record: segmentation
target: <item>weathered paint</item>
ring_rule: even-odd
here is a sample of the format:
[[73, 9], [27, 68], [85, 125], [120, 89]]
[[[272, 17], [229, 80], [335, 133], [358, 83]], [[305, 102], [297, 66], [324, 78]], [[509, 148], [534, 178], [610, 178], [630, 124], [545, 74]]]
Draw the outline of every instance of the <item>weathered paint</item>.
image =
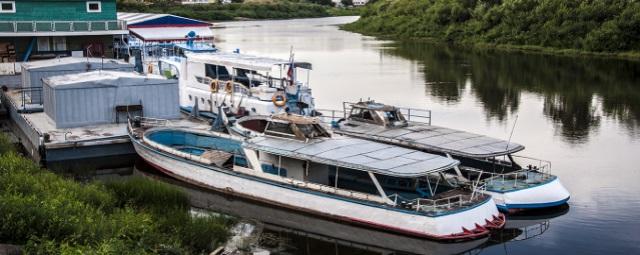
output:
[[494, 203], [489, 199], [473, 208], [457, 213], [434, 217], [397, 210], [386, 206], [343, 199], [320, 192], [311, 192], [292, 185], [276, 183], [211, 166], [207, 166], [183, 159], [154, 149], [144, 144], [138, 139], [131, 137], [137, 153], [148, 162], [171, 176], [205, 188], [226, 192], [238, 196], [255, 199], [292, 209], [325, 216], [338, 220], [385, 230], [407, 235], [438, 239], [449, 239], [458, 235], [463, 239], [462, 235], [472, 236], [464, 230], [478, 229], [478, 226], [488, 226], [487, 221], [491, 221], [499, 215]]

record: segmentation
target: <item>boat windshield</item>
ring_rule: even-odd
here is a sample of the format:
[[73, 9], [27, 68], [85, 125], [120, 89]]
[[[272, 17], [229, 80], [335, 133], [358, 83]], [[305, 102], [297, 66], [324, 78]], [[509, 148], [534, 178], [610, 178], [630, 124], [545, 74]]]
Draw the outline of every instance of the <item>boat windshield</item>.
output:
[[392, 110], [390, 111], [383, 111], [383, 115], [385, 118], [389, 123], [393, 123], [399, 121], [405, 121], [405, 119], [403, 115], [397, 110]]
[[318, 137], [330, 137], [330, 135], [321, 125], [317, 124], [296, 124], [296, 126], [300, 131], [304, 137], [308, 139], [312, 139]]
[[265, 130], [265, 134], [281, 137], [292, 138], [303, 140], [312, 139], [320, 137], [331, 137], [330, 133], [323, 127], [319, 124], [315, 123], [290, 123], [278, 121], [270, 121], [268, 125]]

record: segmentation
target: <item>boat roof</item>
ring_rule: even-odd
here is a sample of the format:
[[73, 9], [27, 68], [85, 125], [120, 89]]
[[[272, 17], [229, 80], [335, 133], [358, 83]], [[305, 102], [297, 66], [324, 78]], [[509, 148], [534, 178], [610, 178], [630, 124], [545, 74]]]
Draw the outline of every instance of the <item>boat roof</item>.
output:
[[274, 114], [269, 118], [276, 120], [280, 120], [296, 124], [320, 124], [321, 122], [319, 118], [300, 115], [294, 114], [282, 113], [280, 114]]
[[401, 127], [388, 127], [361, 122], [351, 122], [342, 126], [336, 132], [342, 131], [368, 139], [378, 139], [392, 142], [421, 149], [444, 152], [453, 155], [475, 158], [485, 158], [506, 155], [523, 150], [524, 146], [516, 143], [468, 132], [416, 122], [410, 122], [409, 126]]
[[338, 136], [333, 138], [315, 139], [307, 142], [283, 138], [261, 136], [246, 140], [244, 146], [248, 148], [286, 157], [304, 160], [363, 171], [370, 171], [377, 174], [406, 178], [423, 176], [430, 173], [440, 172], [451, 168], [459, 164], [457, 160], [397, 146], [344, 136]]
[[362, 101], [360, 102], [351, 104], [351, 107], [357, 108], [361, 108], [373, 110], [392, 111], [398, 110], [398, 108], [394, 106], [375, 102], [373, 101]]
[[[190, 61], [222, 65], [226, 65], [244, 69], [262, 71], [271, 71], [274, 66], [281, 65], [286, 65], [291, 64], [289, 60], [257, 56], [237, 53], [219, 52], [214, 53], [189, 53], [185, 54]], [[294, 62], [295, 66], [307, 69], [312, 69], [312, 64], [305, 62]]]

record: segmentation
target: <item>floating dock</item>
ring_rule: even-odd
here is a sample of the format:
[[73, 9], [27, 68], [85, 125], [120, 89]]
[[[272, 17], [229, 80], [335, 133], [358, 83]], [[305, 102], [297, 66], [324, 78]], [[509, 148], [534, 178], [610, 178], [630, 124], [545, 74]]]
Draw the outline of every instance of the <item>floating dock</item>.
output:
[[[72, 74], [44, 79], [45, 87], [43, 104], [33, 103], [29, 97], [27, 88], [4, 88], [0, 95], [0, 99], [5, 109], [10, 123], [9, 127], [30, 157], [45, 166], [66, 162], [82, 161], [99, 158], [135, 158], [135, 153], [126, 131], [128, 114], [155, 118], [170, 117], [173, 124], [178, 125], [207, 127], [207, 122], [183, 118], [179, 112], [177, 83], [158, 76], [139, 75], [127, 72], [95, 71], [90, 73]], [[66, 96], [50, 101], [51, 97], [58, 96], [62, 93], [81, 93], [84, 99], [71, 100]], [[63, 113], [70, 116], [59, 116]], [[170, 109], [173, 104], [176, 109]], [[79, 91], [70, 91], [75, 88]]]

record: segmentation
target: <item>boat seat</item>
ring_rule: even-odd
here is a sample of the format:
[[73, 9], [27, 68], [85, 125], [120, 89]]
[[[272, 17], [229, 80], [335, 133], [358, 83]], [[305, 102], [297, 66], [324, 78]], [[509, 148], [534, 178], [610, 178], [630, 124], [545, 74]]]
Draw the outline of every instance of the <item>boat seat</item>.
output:
[[206, 150], [199, 156], [205, 159], [209, 160], [214, 164], [218, 166], [221, 166], [233, 156], [232, 154], [227, 152], [216, 150]]

